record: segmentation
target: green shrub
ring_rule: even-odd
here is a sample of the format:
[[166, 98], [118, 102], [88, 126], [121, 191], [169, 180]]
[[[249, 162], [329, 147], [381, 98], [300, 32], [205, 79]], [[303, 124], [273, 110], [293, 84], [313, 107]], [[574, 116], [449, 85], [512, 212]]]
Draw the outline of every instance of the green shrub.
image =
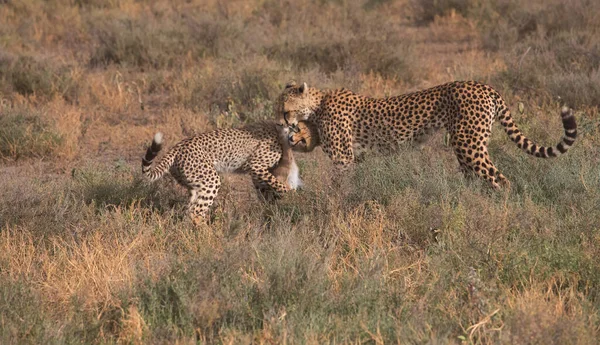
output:
[[472, 18], [476, 20], [482, 34], [484, 48], [503, 53], [507, 68], [496, 76], [494, 83], [504, 83], [511, 89], [555, 100], [559, 99], [573, 107], [599, 106], [598, 72], [600, 68], [600, 41], [595, 33], [600, 27], [593, 14], [600, 10], [600, 3], [586, 0], [577, 0], [567, 6], [564, 2], [553, 0], [542, 6], [536, 3], [526, 3], [510, 0], [493, 3], [484, 2], [485, 6], [481, 6], [472, 12]]
[[208, 110], [210, 120], [217, 127], [225, 127], [238, 126], [250, 122], [273, 119], [272, 103], [281, 90], [278, 79], [278, 74], [270, 66], [258, 65], [265, 60], [251, 62], [244, 66], [240, 66], [241, 70], [234, 72], [224, 69], [216, 76], [205, 77], [200, 74], [187, 81], [186, 89], [190, 90], [183, 100], [186, 106], [196, 111]]
[[7, 110], [0, 118], [0, 158], [4, 160], [16, 160], [21, 158], [30, 157], [41, 158], [52, 157], [62, 143], [62, 136], [53, 130], [51, 125], [45, 122], [39, 113], [34, 112], [30, 113], [24, 110]]
[[477, 0], [413, 0], [413, 6], [415, 10], [415, 17], [418, 22], [425, 23], [431, 22], [437, 17], [447, 16], [452, 11], [453, 11], [466, 17], [470, 12], [471, 9], [477, 4]]
[[329, 75], [339, 70], [345, 70], [351, 73], [375, 73], [387, 78], [397, 78], [404, 81], [411, 82], [415, 73], [413, 64], [412, 48], [409, 44], [402, 42], [391, 34], [383, 37], [359, 36], [353, 38], [334, 41], [328, 39], [321, 41], [312, 41], [305, 43], [292, 43], [286, 42], [280, 45], [276, 45], [267, 49], [268, 57], [287, 62], [291, 62], [295, 69], [303, 71], [316, 67], [321, 71]]
[[555, 100], [559, 99], [572, 107], [595, 106], [600, 105], [598, 98], [600, 91], [598, 84], [600, 67], [600, 42], [587, 35], [579, 35], [575, 33], [564, 32], [559, 35], [548, 37], [543, 39], [535, 38], [528, 39], [517, 45], [512, 52], [507, 54], [507, 69], [497, 75], [495, 83], [505, 83], [509, 88], [522, 91], [535, 95], [549, 96]]
[[29, 56], [20, 56], [13, 58], [6, 56], [0, 56], [0, 79], [3, 83], [3, 91], [8, 94], [15, 92], [25, 96], [34, 96], [44, 99], [49, 99], [56, 96], [60, 96], [70, 102], [75, 102], [78, 98], [80, 92], [78, 82], [74, 77], [69, 66], [56, 67], [49, 61], [39, 61]]
[[44, 312], [41, 307], [41, 301], [39, 296], [24, 282], [20, 281], [12, 282], [5, 279], [0, 280], [0, 314], [2, 317], [0, 336], [2, 343], [24, 342], [37, 343], [47, 340], [46, 336], [52, 326], [48, 321]]
[[104, 21], [99, 24], [94, 23], [91, 29], [97, 41], [97, 44], [90, 59], [90, 66], [103, 66], [114, 64], [144, 68], [160, 68], [172, 66], [177, 59], [185, 53], [184, 32], [179, 27], [165, 28], [155, 26], [153, 22], [140, 21], [129, 19], [114, 19]]

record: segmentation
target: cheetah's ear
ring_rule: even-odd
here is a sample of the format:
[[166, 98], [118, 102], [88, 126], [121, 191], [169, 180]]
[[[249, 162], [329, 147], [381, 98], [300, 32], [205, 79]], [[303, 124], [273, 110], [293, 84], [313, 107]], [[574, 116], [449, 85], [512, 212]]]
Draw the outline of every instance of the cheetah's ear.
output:
[[307, 84], [306, 83], [305, 81], [299, 88], [300, 95], [301, 94], [305, 94], [307, 92], [308, 88]]
[[297, 85], [295, 80], [290, 80], [290, 81], [286, 83], [285, 88], [286, 89], [294, 87]]

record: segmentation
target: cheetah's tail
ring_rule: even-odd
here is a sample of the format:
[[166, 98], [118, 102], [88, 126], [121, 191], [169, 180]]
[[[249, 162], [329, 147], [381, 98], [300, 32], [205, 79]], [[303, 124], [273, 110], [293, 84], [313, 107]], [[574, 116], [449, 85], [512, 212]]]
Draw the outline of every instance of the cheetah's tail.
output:
[[499, 111], [499, 119], [506, 132], [512, 141], [516, 143], [518, 147], [531, 155], [542, 158], [554, 157], [566, 153], [569, 148], [573, 145], [577, 136], [577, 127], [573, 112], [569, 107], [564, 106], [561, 111], [561, 117], [564, 130], [564, 134], [559, 143], [553, 147], [538, 146], [526, 137], [525, 137], [514, 123], [510, 111], [505, 107]]
[[147, 150], [145, 155], [142, 159], [142, 172], [144, 177], [151, 181], [155, 181], [164, 175], [168, 171], [174, 160], [174, 155], [170, 151], [153, 169], [151, 166], [153, 161], [162, 149], [162, 133], [158, 132], [154, 136], [151, 146]]

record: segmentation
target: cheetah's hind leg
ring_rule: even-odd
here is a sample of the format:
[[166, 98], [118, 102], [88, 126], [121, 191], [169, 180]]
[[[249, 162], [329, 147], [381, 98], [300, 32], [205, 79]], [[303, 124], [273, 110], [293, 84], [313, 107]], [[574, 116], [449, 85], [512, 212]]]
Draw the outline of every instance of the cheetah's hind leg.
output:
[[188, 212], [194, 224], [198, 226], [200, 224], [207, 224], [208, 220], [207, 216], [221, 185], [220, 177], [215, 168], [208, 163], [201, 164], [203, 170], [203, 174], [199, 174], [204, 177], [201, 180], [191, 181], [187, 184], [190, 192], [190, 197], [188, 205]]
[[461, 172], [467, 177], [474, 175], [486, 180], [493, 188], [499, 190], [505, 188], [510, 188], [510, 183], [506, 178], [494, 165], [491, 161], [486, 146], [481, 146], [474, 149], [463, 141], [459, 140], [452, 140], [452, 144], [459, 163]]

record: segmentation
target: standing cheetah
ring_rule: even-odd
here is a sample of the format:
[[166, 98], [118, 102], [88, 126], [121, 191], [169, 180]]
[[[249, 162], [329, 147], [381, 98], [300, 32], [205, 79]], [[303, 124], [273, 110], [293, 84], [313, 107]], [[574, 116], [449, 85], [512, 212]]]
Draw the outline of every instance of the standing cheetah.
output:
[[433, 128], [445, 127], [450, 136], [450, 142], [463, 172], [472, 173], [486, 180], [496, 189], [509, 182], [491, 162], [487, 148], [492, 123], [498, 119], [511, 140], [527, 153], [542, 158], [555, 157], [564, 153], [573, 145], [577, 135], [577, 125], [571, 109], [563, 107], [561, 115], [564, 131], [561, 141], [554, 147], [539, 146], [524, 136], [514, 123], [507, 105], [498, 92], [488, 85], [473, 81], [455, 81], [420, 91], [393, 97], [379, 99], [366, 97], [345, 89], [324, 91], [308, 87], [305, 83], [299, 86], [292, 82], [287, 85], [275, 104], [279, 123], [290, 128], [290, 143], [294, 146], [293, 133], [298, 132], [297, 121], [304, 120], [316, 126], [323, 149], [338, 167], [343, 169], [353, 163], [358, 152], [369, 149], [386, 152], [393, 150], [401, 143], [415, 139]]
[[161, 160], [152, 167], [152, 163], [162, 148], [162, 133], [157, 133], [142, 160], [142, 173], [149, 181], [155, 181], [168, 172], [183, 186], [188, 189], [190, 197], [188, 207], [188, 211], [195, 224], [199, 224], [204, 219], [218, 192], [221, 184], [219, 173], [232, 172], [248, 172], [258, 192], [267, 198], [277, 197], [282, 193], [295, 189], [301, 184], [298, 174], [298, 169], [283, 131], [274, 123], [260, 122], [236, 129], [222, 129], [200, 134], [183, 140], [170, 149]]

